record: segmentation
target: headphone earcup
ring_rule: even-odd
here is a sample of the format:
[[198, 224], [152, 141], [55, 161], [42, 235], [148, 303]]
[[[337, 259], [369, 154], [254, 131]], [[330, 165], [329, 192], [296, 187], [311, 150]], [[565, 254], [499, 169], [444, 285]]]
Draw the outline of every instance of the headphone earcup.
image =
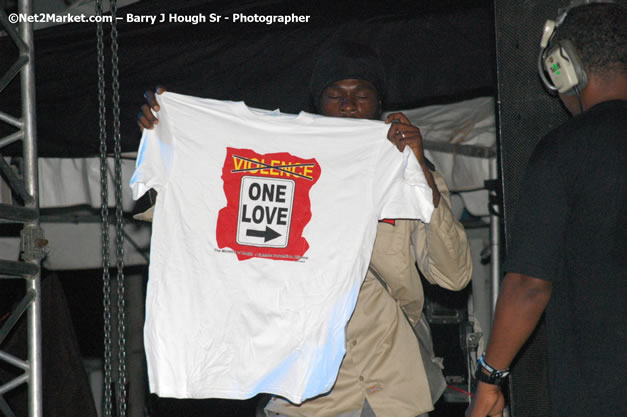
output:
[[[564, 51], [570, 59], [572, 67], [578, 79], [578, 83], [572, 87], [577, 87], [581, 91], [586, 87], [588, 83], [588, 78], [582, 62], [576, 49], [570, 40], [561, 40], [560, 44]], [[571, 95], [575, 93], [572, 88], [565, 93]]]
[[561, 93], [569, 94], [571, 95], [575, 93], [574, 88], [581, 90], [588, 84], [588, 78], [576, 49], [570, 40], [561, 40], [552, 44], [548, 52], [544, 58], [544, 64], [545, 68], [557, 90]]

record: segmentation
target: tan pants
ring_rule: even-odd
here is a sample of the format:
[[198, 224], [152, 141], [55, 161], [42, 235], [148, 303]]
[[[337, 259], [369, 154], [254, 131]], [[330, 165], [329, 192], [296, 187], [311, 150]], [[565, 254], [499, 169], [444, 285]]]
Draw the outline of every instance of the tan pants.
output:
[[[370, 406], [367, 400], [366, 400], [360, 414], [358, 410], [343, 413], [335, 417], [376, 417], [376, 415]], [[263, 412], [263, 406], [258, 408], [257, 417], [290, 417], [285, 415], [279, 414], [269, 411]], [[424, 413], [416, 417], [428, 417], [428, 413]]]

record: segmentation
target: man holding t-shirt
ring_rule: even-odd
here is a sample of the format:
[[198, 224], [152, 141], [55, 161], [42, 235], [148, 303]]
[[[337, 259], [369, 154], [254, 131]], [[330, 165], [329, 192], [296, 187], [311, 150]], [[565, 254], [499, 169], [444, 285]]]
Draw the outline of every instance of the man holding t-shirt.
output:
[[[407, 220], [396, 220], [393, 224], [383, 223], [379, 225], [370, 268], [361, 288], [355, 310], [346, 330], [346, 353], [335, 384], [330, 392], [297, 405], [274, 397], [266, 407], [267, 416], [355, 417], [366, 416], [414, 417], [433, 410], [433, 403], [418, 344], [412, 328], [419, 321], [423, 302], [422, 288], [415, 262], [430, 282], [454, 290], [461, 290], [470, 280], [472, 264], [465, 232], [453, 215], [446, 185], [424, 156], [421, 133], [402, 113], [393, 113], [385, 121], [391, 125], [387, 136], [401, 151], [408, 145], [417, 159], [431, 188], [435, 209], [430, 224]], [[313, 72], [311, 91], [316, 110], [326, 116], [377, 120], [381, 117], [384, 86], [383, 68], [376, 53], [363, 45], [343, 42], [323, 50]], [[149, 109], [158, 106], [153, 92], [146, 92], [147, 103], [140, 114], [139, 126], [150, 129], [156, 120]]]

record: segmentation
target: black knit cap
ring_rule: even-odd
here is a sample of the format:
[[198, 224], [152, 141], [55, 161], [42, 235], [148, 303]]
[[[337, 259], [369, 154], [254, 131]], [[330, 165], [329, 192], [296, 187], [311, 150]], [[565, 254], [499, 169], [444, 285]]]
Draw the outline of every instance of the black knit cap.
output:
[[316, 110], [320, 110], [320, 101], [321, 95], [325, 88], [336, 81], [348, 79], [358, 79], [367, 81], [373, 84], [377, 91], [380, 101], [383, 95], [385, 79], [383, 67], [378, 55], [374, 50], [367, 46], [359, 43], [343, 41], [334, 44], [327, 48], [322, 50], [314, 67], [310, 87], [311, 94]]

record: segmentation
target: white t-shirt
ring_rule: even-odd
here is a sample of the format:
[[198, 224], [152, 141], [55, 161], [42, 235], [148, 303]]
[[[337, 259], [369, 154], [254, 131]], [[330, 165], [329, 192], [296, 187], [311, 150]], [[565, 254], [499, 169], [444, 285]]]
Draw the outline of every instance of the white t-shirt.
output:
[[167, 92], [159, 96], [159, 124], [143, 133], [131, 186], [135, 200], [152, 187], [158, 192], [153, 225], [144, 335], [151, 391], [163, 397], [245, 399], [262, 392], [280, 395], [296, 403], [328, 391], [332, 387], [345, 351], [344, 331], [369, 263], [379, 218], [414, 218], [429, 222], [433, 210], [432, 195], [420, 167], [408, 147], [402, 154], [385, 138], [389, 126], [379, 121], [330, 118], [304, 113], [291, 115], [249, 108], [244, 103], [195, 98]]

